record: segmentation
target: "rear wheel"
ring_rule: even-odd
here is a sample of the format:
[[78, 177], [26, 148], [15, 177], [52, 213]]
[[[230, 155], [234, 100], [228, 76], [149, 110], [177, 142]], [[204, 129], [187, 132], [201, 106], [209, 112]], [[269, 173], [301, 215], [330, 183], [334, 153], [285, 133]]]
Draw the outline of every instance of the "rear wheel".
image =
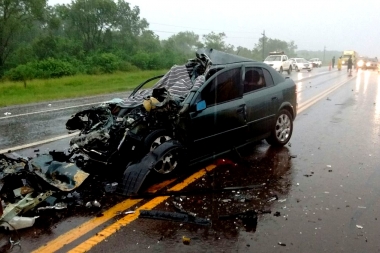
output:
[[279, 72], [280, 74], [283, 73], [283, 68], [281, 66]]
[[289, 111], [285, 109], [281, 109], [277, 115], [275, 125], [271, 132], [271, 135], [266, 139], [269, 144], [275, 146], [282, 146], [286, 144], [290, 139], [292, 134], [293, 128], [293, 122], [292, 117]]

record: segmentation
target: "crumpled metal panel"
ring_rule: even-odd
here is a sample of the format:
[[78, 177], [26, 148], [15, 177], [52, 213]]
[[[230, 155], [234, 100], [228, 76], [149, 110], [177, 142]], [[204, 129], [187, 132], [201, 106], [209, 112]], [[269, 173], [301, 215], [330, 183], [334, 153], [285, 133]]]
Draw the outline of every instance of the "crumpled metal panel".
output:
[[30, 162], [34, 173], [40, 177], [51, 185], [63, 191], [70, 191], [75, 189], [80, 186], [83, 182], [89, 175], [89, 174], [83, 171], [77, 167], [74, 163], [70, 163], [54, 161], [52, 155], [44, 154], [32, 159]]

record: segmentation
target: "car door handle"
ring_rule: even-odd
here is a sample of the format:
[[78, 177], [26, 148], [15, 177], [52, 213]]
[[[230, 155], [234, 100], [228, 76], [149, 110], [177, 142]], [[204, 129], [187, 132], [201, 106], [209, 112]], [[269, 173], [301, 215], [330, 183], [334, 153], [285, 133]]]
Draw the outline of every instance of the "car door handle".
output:
[[237, 113], [241, 113], [244, 112], [244, 107], [240, 107], [242, 108], [238, 108], [236, 111]]
[[271, 99], [272, 101], [277, 99], [277, 97], [272, 97]]

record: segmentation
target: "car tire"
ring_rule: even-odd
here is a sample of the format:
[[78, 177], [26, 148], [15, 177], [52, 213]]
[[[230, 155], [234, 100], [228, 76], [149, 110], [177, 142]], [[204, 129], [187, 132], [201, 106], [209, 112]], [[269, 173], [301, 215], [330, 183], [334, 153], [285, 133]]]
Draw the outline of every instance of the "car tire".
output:
[[158, 161], [154, 164], [153, 170], [155, 174], [162, 175], [169, 175], [167, 174], [173, 175], [173, 171], [176, 170], [178, 173], [178, 168], [184, 166], [184, 157], [185, 157], [183, 148], [179, 148], [179, 147], [174, 146], [165, 150], [165, 152], [160, 156]]
[[171, 139], [172, 138], [168, 131], [164, 129], [157, 129], [148, 134], [144, 140], [144, 151], [145, 153], [149, 152], [153, 150], [163, 143]]
[[281, 75], [283, 72], [283, 68], [281, 66], [279, 72]]
[[289, 75], [290, 75], [292, 71], [292, 67], [290, 65], [289, 68], [287, 72]]
[[283, 146], [288, 143], [292, 135], [293, 129], [293, 118], [291, 114], [288, 110], [284, 109], [283, 109], [281, 110], [280, 110], [276, 117], [275, 125], [274, 126], [269, 137], [266, 140], [270, 145], [275, 146]]
[[295, 69], [296, 72], [299, 72], [300, 70], [299, 71], [298, 66], [296, 66]]

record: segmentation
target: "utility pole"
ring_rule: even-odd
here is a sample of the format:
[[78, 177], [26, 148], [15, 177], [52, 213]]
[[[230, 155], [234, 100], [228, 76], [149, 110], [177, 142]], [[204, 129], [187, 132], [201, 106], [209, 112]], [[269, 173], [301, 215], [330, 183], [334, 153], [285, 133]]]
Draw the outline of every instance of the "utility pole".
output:
[[325, 61], [325, 56], [326, 46], [324, 46], [324, 50], [323, 59], [323, 64]]
[[265, 59], [265, 55], [264, 50], [265, 52], [264, 48], [265, 50], [265, 29], [261, 35], [263, 35], [262, 48], [262, 56], [263, 62]]

